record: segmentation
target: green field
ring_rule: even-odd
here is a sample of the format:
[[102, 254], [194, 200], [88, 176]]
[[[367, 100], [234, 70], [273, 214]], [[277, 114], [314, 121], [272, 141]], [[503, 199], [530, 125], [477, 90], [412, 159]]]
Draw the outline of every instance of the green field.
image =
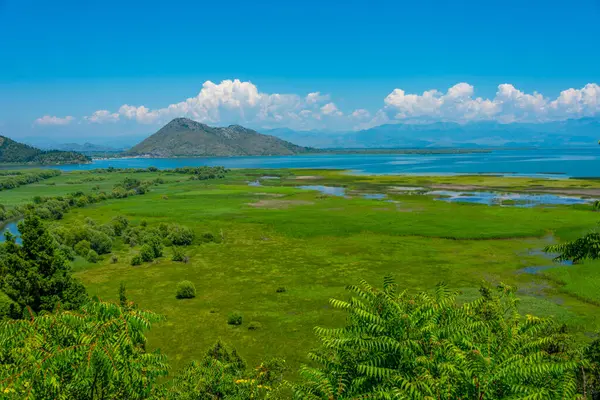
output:
[[[116, 241], [113, 247], [116, 264], [106, 255], [95, 265], [78, 258], [74, 263], [75, 275], [82, 280], [91, 295], [116, 301], [119, 282], [125, 282], [131, 300], [168, 318], [149, 333], [150, 346], [166, 352], [175, 370], [202, 355], [218, 337], [234, 346], [253, 365], [270, 356], [285, 357], [293, 375], [317, 342], [313, 327], [341, 325], [345, 315], [329, 307], [328, 298], [347, 296], [343, 287], [365, 279], [378, 286], [385, 274], [393, 275], [402, 288], [410, 291], [429, 290], [442, 280], [462, 292], [465, 299], [475, 297], [481, 280], [518, 286], [522, 311], [540, 315], [553, 315], [579, 332], [582, 339], [600, 329], [600, 262], [588, 262], [573, 266], [556, 266], [536, 274], [522, 272], [524, 267], [553, 265], [551, 261], [536, 252], [551, 242], [576, 238], [594, 227], [599, 219], [590, 206], [567, 206], [523, 208], [447, 203], [428, 196], [400, 194], [393, 186], [469, 185], [515, 190], [600, 188], [600, 181], [553, 180], [475, 176], [445, 177], [355, 176], [336, 171], [312, 170], [235, 170], [222, 180], [190, 181], [186, 175], [167, 173], [70, 173], [0, 193], [0, 203], [9, 207], [31, 201], [34, 196], [59, 196], [77, 191], [108, 190], [127, 175], [140, 179], [163, 178], [166, 182], [144, 195], [106, 201], [68, 212], [57, 224], [69, 226], [89, 217], [101, 224], [123, 214], [135, 225], [145, 220], [152, 227], [162, 222], [176, 223], [193, 228], [197, 237], [210, 232], [220, 240], [216, 243], [195, 244], [184, 249], [191, 260], [187, 264], [170, 261], [170, 249], [157, 261], [131, 267], [130, 258], [140, 250]], [[325, 196], [315, 191], [300, 190], [297, 185], [346, 186], [348, 197]], [[175, 299], [176, 283], [184, 279], [194, 282], [198, 297], [188, 300]], [[227, 314], [238, 310], [243, 316], [242, 326], [227, 325]], [[386, 193], [389, 201], [364, 199], [360, 193]], [[278, 176], [282, 179], [261, 179], [262, 186], [247, 185], [263, 175]], [[250, 321], [258, 321], [263, 327], [256, 331], [247, 328]]]

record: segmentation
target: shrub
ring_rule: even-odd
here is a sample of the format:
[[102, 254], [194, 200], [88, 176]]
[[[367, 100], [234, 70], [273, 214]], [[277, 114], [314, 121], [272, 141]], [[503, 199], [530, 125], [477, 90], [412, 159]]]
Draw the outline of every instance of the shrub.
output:
[[140, 252], [140, 256], [143, 262], [149, 262], [153, 260], [154, 260], [154, 251], [150, 245], [146, 244], [145, 244], [141, 247]]
[[180, 262], [184, 261], [184, 258], [185, 256], [182, 250], [177, 247], [173, 247], [172, 261]]
[[89, 233], [90, 234], [89, 239], [90, 244], [92, 249], [93, 249], [99, 254], [106, 254], [111, 252], [112, 248], [112, 240], [109, 235], [103, 232], [96, 230], [91, 229]]
[[121, 236], [121, 235], [129, 225], [129, 221], [123, 216], [117, 216], [113, 218], [111, 222], [114, 232], [116, 236]]
[[152, 250], [153, 254], [153, 258], [157, 258], [162, 256], [163, 245], [162, 240], [160, 236], [157, 232], [148, 232], [143, 238], [143, 243], [149, 246]]
[[196, 290], [194, 284], [190, 281], [184, 280], [186, 281], [182, 281], [177, 284], [177, 291], [176, 298], [181, 299], [193, 298], [196, 297]]
[[194, 232], [189, 228], [183, 226], [177, 225], [171, 225], [168, 229], [168, 233], [167, 237], [173, 245], [183, 246], [192, 244], [195, 236]]
[[286, 288], [284, 287], [278, 287], [276, 290], [277, 293], [282, 293], [286, 292]]
[[258, 330], [262, 328], [262, 324], [256, 321], [251, 321], [248, 325], [248, 330]]
[[89, 252], [91, 248], [90, 242], [86, 240], [81, 240], [74, 246], [74, 250], [76, 254], [82, 257], [86, 257]]
[[228, 319], [227, 322], [229, 325], [233, 325], [238, 326], [242, 324], [242, 316], [240, 313], [236, 312], [233, 312], [228, 315]]
[[99, 256], [92, 248], [88, 253], [86, 257], [87, 261], [91, 262], [92, 263], [97, 263], [99, 260]]
[[133, 266], [137, 266], [142, 264], [142, 259], [140, 255], [135, 255], [131, 260], [131, 265]]

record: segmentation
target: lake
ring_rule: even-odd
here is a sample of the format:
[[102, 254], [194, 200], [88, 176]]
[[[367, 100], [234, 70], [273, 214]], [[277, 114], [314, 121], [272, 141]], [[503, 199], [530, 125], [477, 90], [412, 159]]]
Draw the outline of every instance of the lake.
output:
[[600, 146], [588, 148], [537, 149], [523, 150], [496, 150], [489, 153], [445, 154], [315, 154], [290, 156], [219, 157], [155, 159], [147, 158], [129, 158], [94, 160], [92, 164], [60, 166], [60, 170], [82, 170], [113, 167], [118, 168], [143, 168], [154, 166], [161, 169], [188, 166], [224, 166], [228, 168], [305, 168], [314, 169], [325, 168], [350, 170], [355, 173], [374, 174], [410, 174], [433, 175], [456, 174], [493, 174], [550, 177], [600, 177]]

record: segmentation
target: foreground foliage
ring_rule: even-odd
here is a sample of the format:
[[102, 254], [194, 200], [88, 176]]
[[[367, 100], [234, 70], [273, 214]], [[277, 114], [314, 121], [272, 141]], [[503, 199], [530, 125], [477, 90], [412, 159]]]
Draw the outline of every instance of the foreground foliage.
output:
[[87, 304], [79, 311], [50, 313], [37, 316], [32, 314], [30, 319], [0, 322], [0, 357], [2, 364], [0, 371], [0, 390], [6, 399], [142, 399], [149, 396], [156, 378], [167, 374], [166, 357], [158, 353], [149, 353], [144, 350], [146, 340], [144, 334], [160, 317], [150, 312], [96, 301]]
[[397, 286], [388, 277], [381, 291], [365, 283], [347, 288], [355, 297], [348, 301], [331, 300], [333, 306], [348, 311], [348, 325], [341, 329], [315, 329], [322, 342], [322, 350], [311, 354], [311, 359], [321, 365], [315, 368], [304, 366], [301, 372], [306, 381], [296, 388], [295, 394], [297, 399], [346, 399], [363, 398], [386, 399], [523, 399], [528, 398], [551, 399], [575, 398], [578, 391], [576, 373], [578, 365], [577, 358], [571, 354], [567, 335], [551, 320], [519, 315], [516, 310], [517, 301], [511, 288], [501, 285], [496, 294], [489, 288], [482, 288], [480, 299], [460, 306], [456, 300], [456, 293], [451, 292], [443, 285], [439, 285], [434, 293], [423, 293], [413, 296], [397, 290]]
[[545, 252], [556, 253], [560, 254], [554, 260], [563, 261], [570, 260], [576, 263], [586, 259], [590, 259], [592, 260], [600, 258], [600, 233], [594, 231], [589, 233], [584, 236], [573, 241], [545, 247]]

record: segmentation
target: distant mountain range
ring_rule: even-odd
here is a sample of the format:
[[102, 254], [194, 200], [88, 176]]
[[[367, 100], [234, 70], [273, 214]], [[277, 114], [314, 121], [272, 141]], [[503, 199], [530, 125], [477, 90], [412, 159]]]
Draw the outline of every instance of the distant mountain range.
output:
[[14, 141], [4, 136], [0, 136], [0, 164], [6, 163], [25, 164], [39, 164], [43, 165], [64, 164], [74, 164], [87, 163], [91, 161], [89, 157], [77, 152], [52, 150], [48, 151], [44, 151], [34, 147]]
[[226, 127], [213, 127], [185, 118], [176, 118], [152, 135], [126, 152], [125, 155], [136, 156], [167, 157], [218, 156], [284, 155], [289, 155], [307, 152], [308, 149], [273, 136], [261, 134], [253, 130], [237, 125], [233, 125]]
[[597, 144], [600, 139], [600, 118], [586, 118], [544, 123], [517, 123], [503, 124], [496, 122], [475, 122], [464, 124], [445, 122], [388, 124], [364, 130], [343, 132], [319, 131], [299, 131], [286, 128], [253, 130], [236, 125], [220, 128], [211, 127], [185, 118], [177, 118], [149, 137], [145, 135], [122, 135], [117, 137], [95, 138], [84, 137], [89, 141], [106, 144], [78, 143], [59, 144], [47, 138], [28, 138], [27, 143], [46, 149], [73, 151], [89, 154], [103, 152], [116, 152], [128, 150], [127, 155], [149, 154], [153, 156], [236, 155], [294, 154], [306, 152], [310, 148], [320, 149], [363, 148], [371, 149], [382, 148], [426, 148], [541, 147], [588, 146]]
[[389, 148], [456, 147], [512, 147], [535, 146], [546, 147], [569, 146], [587, 146], [597, 144], [600, 137], [600, 118], [584, 118], [563, 121], [542, 123], [519, 123], [503, 124], [495, 122], [475, 122], [461, 125], [456, 123], [442, 122], [423, 124], [390, 124], [378, 126], [370, 129], [352, 132], [343, 132], [297, 131], [285, 129], [262, 130], [262, 132], [304, 146], [320, 148]]
[[116, 152], [126, 150], [126, 147], [122, 147], [118, 148], [104, 145], [99, 145], [86, 142], [87, 143], [82, 144], [74, 143], [69, 143], [49, 145], [44, 148], [55, 150], [68, 151], [74, 151], [83, 153], [106, 152]]

